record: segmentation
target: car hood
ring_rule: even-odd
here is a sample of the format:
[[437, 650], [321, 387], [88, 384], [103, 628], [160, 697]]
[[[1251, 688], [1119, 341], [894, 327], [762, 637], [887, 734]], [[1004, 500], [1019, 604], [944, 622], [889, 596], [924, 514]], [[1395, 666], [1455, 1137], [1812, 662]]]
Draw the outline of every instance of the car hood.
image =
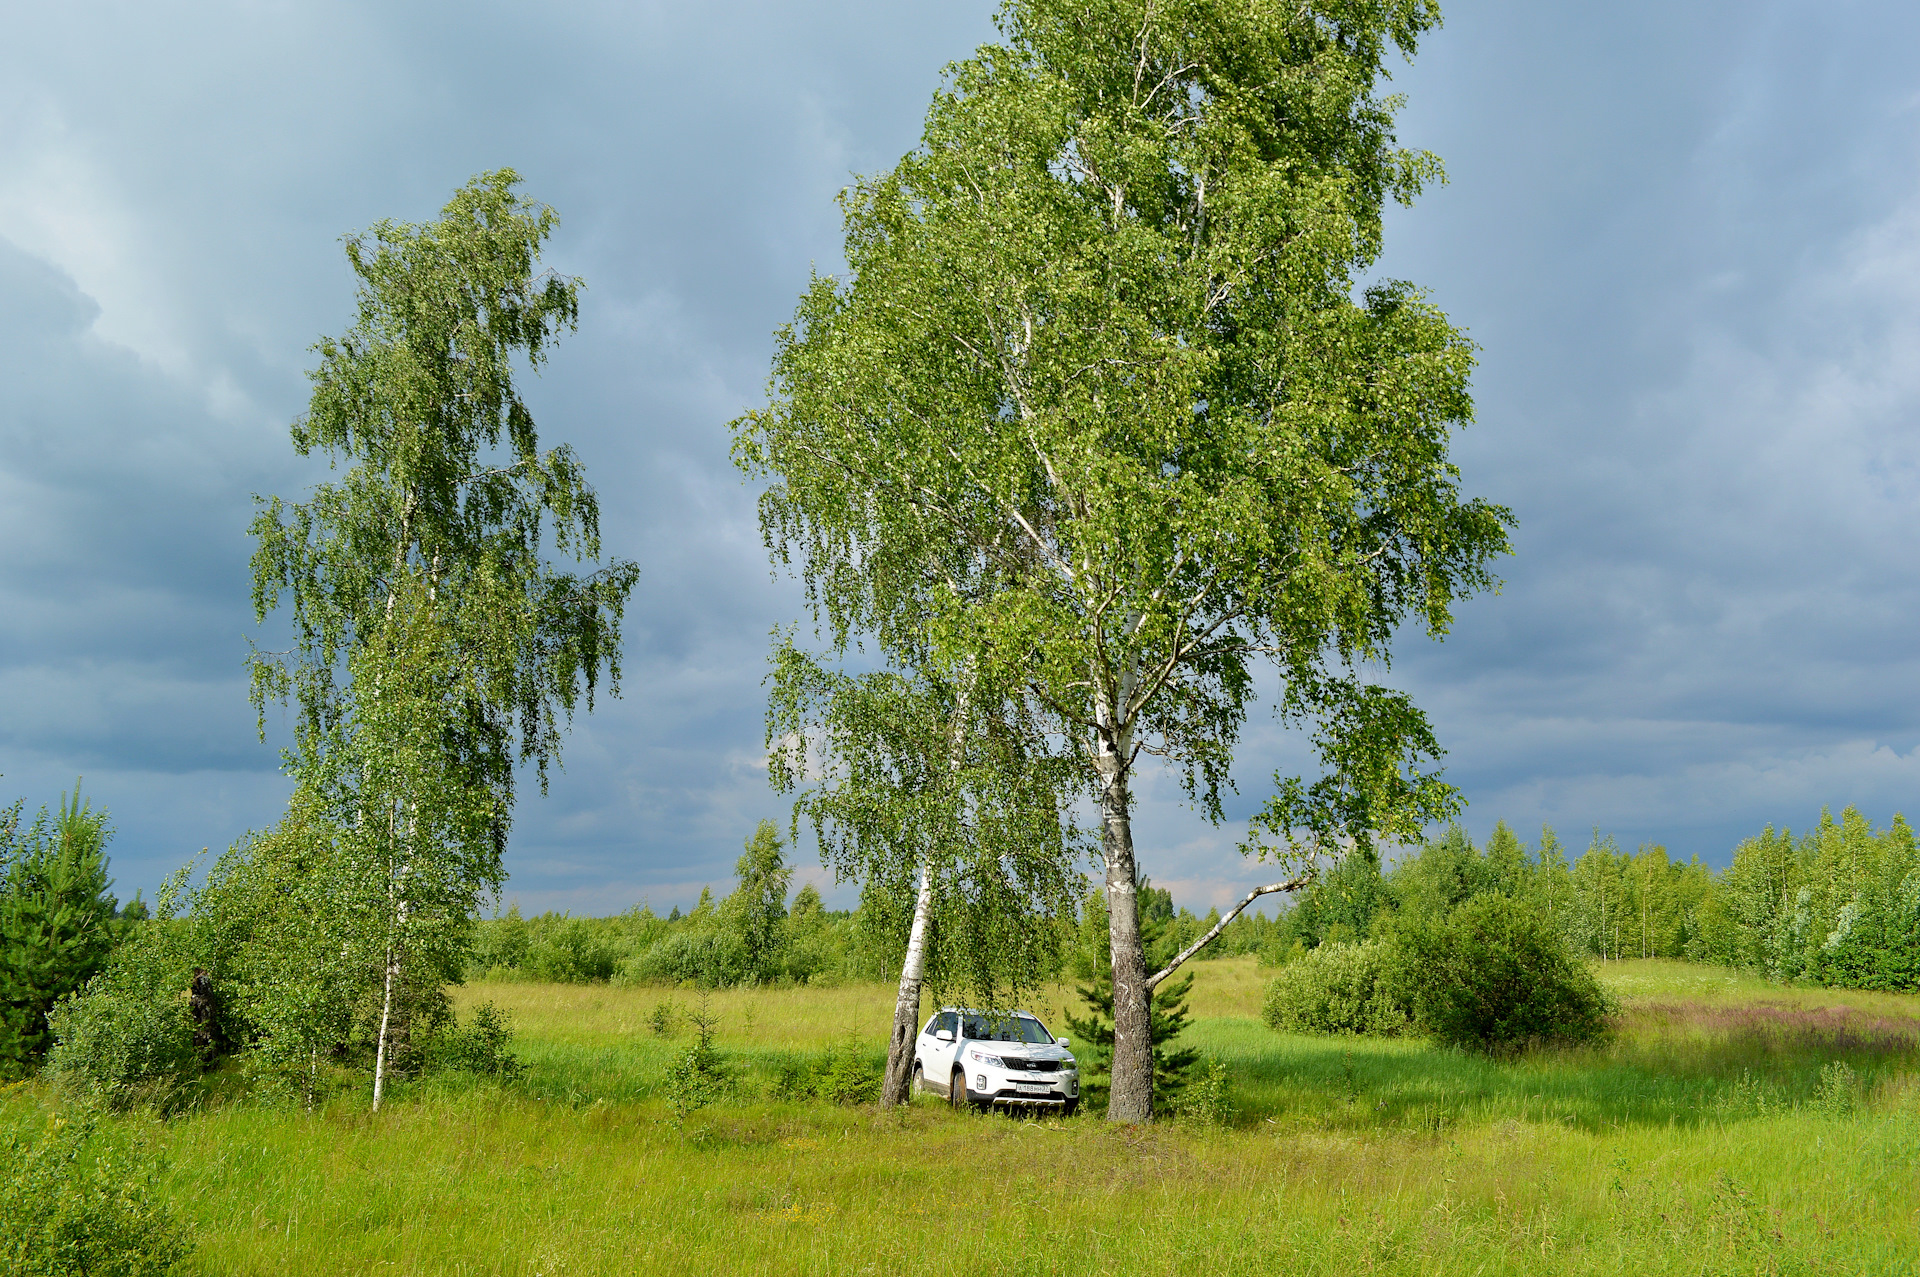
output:
[[966, 1049], [1006, 1057], [1035, 1060], [1070, 1060], [1074, 1058], [1070, 1050], [1054, 1044], [1030, 1044], [968, 1040], [965, 1045]]

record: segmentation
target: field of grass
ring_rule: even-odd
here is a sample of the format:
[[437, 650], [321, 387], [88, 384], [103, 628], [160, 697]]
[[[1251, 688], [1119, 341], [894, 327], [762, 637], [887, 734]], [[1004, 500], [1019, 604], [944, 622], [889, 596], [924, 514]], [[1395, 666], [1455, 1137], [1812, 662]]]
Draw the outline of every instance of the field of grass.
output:
[[[1920, 1268], [1920, 998], [1784, 988], [1679, 963], [1611, 963], [1601, 974], [1624, 1000], [1621, 1030], [1607, 1046], [1495, 1062], [1410, 1041], [1293, 1037], [1273, 1033], [1256, 1019], [1265, 976], [1249, 960], [1200, 964], [1192, 1040], [1229, 1069], [1234, 1116], [1226, 1127], [1170, 1122], [1118, 1130], [1091, 1116], [1042, 1122], [956, 1114], [924, 1100], [901, 1114], [769, 1098], [782, 1063], [856, 1040], [877, 1059], [891, 1011], [889, 988], [716, 992], [719, 1044], [739, 1070], [738, 1095], [676, 1126], [658, 1087], [685, 1039], [654, 1032], [657, 1006], [698, 1004], [698, 993], [504, 983], [461, 990], [463, 1006], [489, 999], [514, 1015], [528, 1078], [512, 1088], [427, 1080], [375, 1117], [360, 1096], [341, 1096], [316, 1115], [229, 1104], [171, 1120], [128, 1118], [167, 1157], [166, 1191], [197, 1232], [194, 1273], [680, 1273], [1357, 1273], [1906, 1273]], [[0, 1119], [18, 1126], [56, 1102], [36, 1083], [0, 1096]], [[1058, 1031], [1064, 990], [1046, 990], [1028, 1004]]]

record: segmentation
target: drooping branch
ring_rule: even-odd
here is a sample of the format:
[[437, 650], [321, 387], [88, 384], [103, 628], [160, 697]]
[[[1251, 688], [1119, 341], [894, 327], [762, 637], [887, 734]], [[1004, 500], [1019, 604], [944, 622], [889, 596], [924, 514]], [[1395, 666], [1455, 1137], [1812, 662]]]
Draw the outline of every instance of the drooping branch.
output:
[[1256, 899], [1267, 894], [1296, 891], [1307, 884], [1310, 876], [1303, 874], [1290, 879], [1255, 888], [1203, 935], [1176, 956], [1162, 969], [1147, 979], [1149, 993], [1199, 951], [1218, 937], [1230, 923]]

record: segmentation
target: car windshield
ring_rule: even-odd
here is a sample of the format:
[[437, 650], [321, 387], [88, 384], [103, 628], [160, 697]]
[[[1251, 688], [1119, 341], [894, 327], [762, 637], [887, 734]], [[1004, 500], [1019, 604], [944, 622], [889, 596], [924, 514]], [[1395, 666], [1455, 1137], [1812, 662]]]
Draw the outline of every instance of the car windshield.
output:
[[1054, 1040], [1045, 1027], [1033, 1016], [1022, 1014], [991, 1020], [979, 1014], [970, 1014], [964, 1017], [964, 1037], [977, 1041], [997, 1041], [1033, 1044], [1051, 1044]]

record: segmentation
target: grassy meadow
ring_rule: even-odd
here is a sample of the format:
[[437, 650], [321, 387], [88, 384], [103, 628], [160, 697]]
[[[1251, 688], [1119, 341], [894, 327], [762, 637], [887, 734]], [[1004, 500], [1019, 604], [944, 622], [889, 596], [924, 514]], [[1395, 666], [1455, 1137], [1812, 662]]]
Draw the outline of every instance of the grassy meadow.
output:
[[[1248, 959], [1199, 964], [1191, 1040], [1228, 1067], [1233, 1114], [1226, 1127], [1174, 1122], [1117, 1130], [1093, 1116], [1047, 1121], [955, 1114], [928, 1096], [903, 1113], [772, 1098], [783, 1066], [853, 1043], [878, 1060], [892, 1004], [884, 986], [715, 992], [707, 1002], [737, 1076], [736, 1096], [677, 1125], [659, 1089], [666, 1066], [686, 1045], [684, 1022], [657, 1033], [660, 1005], [695, 1006], [700, 994], [602, 986], [482, 984], [459, 991], [463, 1006], [489, 1000], [514, 1015], [528, 1076], [512, 1087], [431, 1079], [404, 1088], [377, 1118], [358, 1095], [340, 1095], [316, 1114], [219, 1103], [168, 1121], [124, 1118], [165, 1156], [164, 1189], [199, 1241], [187, 1271], [207, 1273], [940, 1273], [986, 1268], [998, 1273], [1904, 1273], [1920, 1268], [1920, 997], [1779, 987], [1717, 970], [1658, 961], [1607, 963], [1602, 977], [1623, 999], [1620, 1030], [1606, 1046], [1492, 1061], [1412, 1041], [1280, 1036], [1256, 1018], [1266, 975]], [[43, 1122], [57, 1100], [37, 1083], [0, 1097], [0, 1121]], [[1068, 990], [1051, 989], [1028, 1002], [1056, 1030]]]

